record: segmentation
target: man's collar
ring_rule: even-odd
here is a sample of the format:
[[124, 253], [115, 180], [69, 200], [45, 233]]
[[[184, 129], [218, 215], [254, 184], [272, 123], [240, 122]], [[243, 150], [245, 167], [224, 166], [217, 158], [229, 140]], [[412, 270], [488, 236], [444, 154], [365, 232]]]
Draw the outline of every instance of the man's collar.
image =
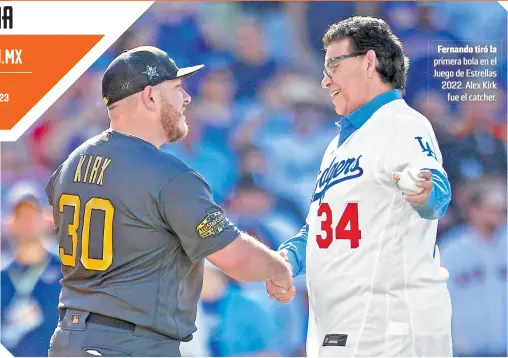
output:
[[379, 95], [367, 103], [343, 118], [347, 118], [350, 123], [356, 128], [358, 129], [380, 108], [386, 104], [393, 101], [398, 99], [402, 99], [401, 90], [395, 89], [390, 91], [383, 93]]

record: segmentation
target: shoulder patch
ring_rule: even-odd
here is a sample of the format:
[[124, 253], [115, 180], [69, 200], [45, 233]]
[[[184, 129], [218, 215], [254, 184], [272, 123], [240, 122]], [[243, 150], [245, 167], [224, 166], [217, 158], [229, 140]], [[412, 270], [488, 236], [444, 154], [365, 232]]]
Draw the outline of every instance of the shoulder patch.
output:
[[421, 150], [424, 154], [425, 152], [427, 156], [432, 157], [437, 160], [436, 154], [435, 153], [432, 149], [431, 146], [428, 141], [425, 141], [422, 136], [418, 136], [414, 138], [418, 141]]
[[112, 135], [111, 132], [105, 132], [101, 134], [100, 139], [100, 140], [104, 142], [108, 142], [111, 138]]
[[195, 228], [199, 236], [204, 239], [213, 236], [217, 235], [223, 231], [227, 224], [227, 220], [223, 214], [219, 211], [213, 211], [215, 212], [208, 213], [201, 223]]

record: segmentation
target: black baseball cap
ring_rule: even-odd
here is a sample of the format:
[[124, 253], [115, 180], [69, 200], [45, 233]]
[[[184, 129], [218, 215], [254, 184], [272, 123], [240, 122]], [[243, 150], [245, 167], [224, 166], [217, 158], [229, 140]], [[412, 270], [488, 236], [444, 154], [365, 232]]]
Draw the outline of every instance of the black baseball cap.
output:
[[102, 93], [103, 99], [106, 105], [110, 105], [133, 94], [140, 92], [147, 86], [155, 86], [165, 81], [179, 78], [185, 79], [204, 67], [203, 63], [194, 67], [178, 68], [174, 60], [170, 58], [168, 54], [162, 50], [158, 48], [150, 46], [142, 46], [130, 50], [126, 50], [113, 60], [104, 73], [102, 81]]

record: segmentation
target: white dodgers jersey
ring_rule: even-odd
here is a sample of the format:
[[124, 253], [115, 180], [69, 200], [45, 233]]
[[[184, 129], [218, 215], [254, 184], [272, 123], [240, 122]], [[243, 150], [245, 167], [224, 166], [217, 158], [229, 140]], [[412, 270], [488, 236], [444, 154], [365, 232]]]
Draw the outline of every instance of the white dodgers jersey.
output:
[[309, 226], [306, 258], [306, 269], [310, 306], [309, 328], [307, 350], [308, 356], [451, 356], [451, 304], [445, 278], [440, 268], [439, 257], [434, 254], [438, 221], [422, 219], [414, 208], [406, 201], [392, 177], [392, 172], [399, 172], [408, 167], [436, 169], [444, 173], [441, 154], [431, 124], [425, 117], [408, 106], [404, 100], [396, 99], [382, 106], [339, 147], [339, 135], [330, 144], [323, 158], [307, 220]]

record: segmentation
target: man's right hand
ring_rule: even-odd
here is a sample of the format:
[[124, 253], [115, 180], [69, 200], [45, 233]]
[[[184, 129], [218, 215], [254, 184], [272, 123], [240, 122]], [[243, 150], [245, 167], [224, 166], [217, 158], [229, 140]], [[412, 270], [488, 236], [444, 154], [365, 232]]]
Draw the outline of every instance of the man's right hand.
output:
[[288, 290], [292, 284], [292, 271], [291, 266], [286, 258], [276, 251], [272, 250], [256, 239], [247, 234], [242, 232], [237, 238], [224, 248], [208, 255], [207, 259], [227, 275], [235, 280], [251, 282], [256, 281], [267, 282], [265, 281], [272, 280]]
[[288, 303], [295, 297], [296, 293], [296, 289], [292, 281], [292, 268], [288, 261], [286, 250], [279, 251], [279, 253], [285, 260], [288, 267], [288, 273], [287, 277], [274, 279], [266, 282], [267, 293], [268, 292], [271, 299], [273, 298], [282, 303]]

